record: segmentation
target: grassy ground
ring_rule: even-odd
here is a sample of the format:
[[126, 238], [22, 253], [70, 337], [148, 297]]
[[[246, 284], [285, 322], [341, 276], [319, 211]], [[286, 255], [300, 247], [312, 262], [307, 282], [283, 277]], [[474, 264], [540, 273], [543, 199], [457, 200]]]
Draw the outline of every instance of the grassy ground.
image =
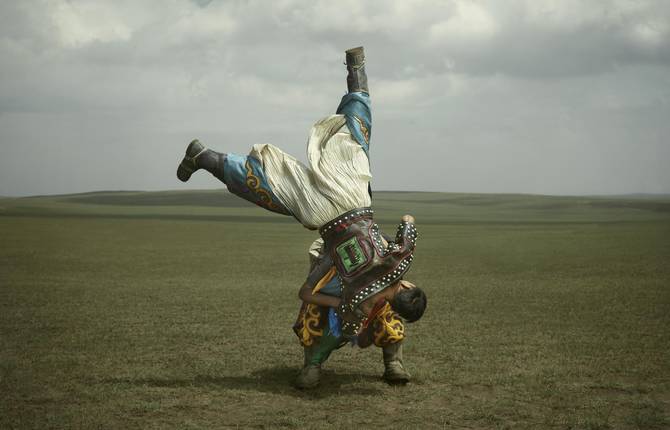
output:
[[409, 326], [404, 360], [415, 379], [406, 387], [387, 387], [381, 380], [381, 350], [342, 348], [329, 359], [321, 388], [306, 393], [289, 385], [301, 362], [301, 349], [290, 329], [298, 307], [296, 292], [307, 270], [306, 248], [316, 236], [288, 219], [252, 208], [220, 192], [102, 193], [46, 198], [0, 199], [0, 428], [340, 428], [345, 427], [509, 429], [670, 429], [670, 199], [559, 197], [422, 193], [379, 193], [374, 197], [379, 220], [389, 230], [403, 212], [415, 213], [421, 230], [416, 259], [408, 278], [427, 290], [430, 306], [422, 321]]

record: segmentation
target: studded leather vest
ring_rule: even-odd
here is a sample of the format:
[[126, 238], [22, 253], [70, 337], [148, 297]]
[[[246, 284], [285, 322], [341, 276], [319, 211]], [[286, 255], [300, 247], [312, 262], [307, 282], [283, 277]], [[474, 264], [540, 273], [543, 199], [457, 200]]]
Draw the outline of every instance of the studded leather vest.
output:
[[355, 335], [359, 330], [362, 322], [366, 317], [358, 308], [360, 304], [370, 297], [398, 281], [410, 267], [417, 237], [415, 225], [408, 222], [402, 222], [398, 227], [395, 241], [385, 246], [378, 226], [373, 220], [373, 210], [369, 208], [358, 208], [343, 214], [321, 227], [319, 231], [324, 241], [324, 252], [328, 258], [317, 266], [308, 279], [313, 283], [317, 282], [334, 264], [342, 282], [342, 304], [338, 311], [343, 321], [342, 330], [345, 335]]

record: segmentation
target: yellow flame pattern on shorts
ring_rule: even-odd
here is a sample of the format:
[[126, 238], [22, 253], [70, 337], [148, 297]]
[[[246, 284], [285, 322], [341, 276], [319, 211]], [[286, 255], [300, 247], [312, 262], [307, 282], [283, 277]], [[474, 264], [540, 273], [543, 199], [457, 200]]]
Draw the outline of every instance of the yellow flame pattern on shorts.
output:
[[393, 310], [388, 302], [387, 302], [373, 322], [374, 334], [374, 344], [379, 347], [399, 342], [405, 338], [404, 325], [401, 319]]
[[319, 328], [321, 317], [321, 313], [319, 307], [313, 304], [308, 304], [303, 315], [303, 322], [301, 330], [301, 341], [302, 345], [307, 347], [312, 345], [316, 338], [323, 336], [323, 329]]
[[[378, 315], [372, 323], [372, 327], [373, 331], [372, 335], [373, 341], [376, 346], [381, 347], [402, 341], [405, 337], [404, 325], [400, 317], [396, 314], [387, 302]], [[306, 347], [313, 345], [316, 340], [323, 335], [323, 328], [321, 327], [321, 307], [308, 303], [302, 316], [302, 324], [299, 330], [299, 335], [301, 344]]]

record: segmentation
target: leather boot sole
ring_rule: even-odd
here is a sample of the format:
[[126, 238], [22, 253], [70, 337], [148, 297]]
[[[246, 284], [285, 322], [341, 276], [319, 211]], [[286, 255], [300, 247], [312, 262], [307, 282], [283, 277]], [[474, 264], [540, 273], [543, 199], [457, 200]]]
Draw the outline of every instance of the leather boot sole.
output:
[[409, 373], [405, 369], [401, 362], [396, 361], [385, 364], [386, 369], [384, 373], [383, 378], [386, 382], [392, 385], [400, 385], [408, 383], [410, 381], [410, 377]]
[[301, 389], [311, 389], [317, 387], [320, 381], [320, 366], [312, 365], [308, 365], [302, 368], [294, 383], [295, 387]]
[[183, 182], [187, 182], [193, 173], [199, 169], [197, 165], [196, 159], [200, 154], [206, 150], [206, 149], [196, 138], [187, 146], [184, 157], [177, 168], [177, 178]]

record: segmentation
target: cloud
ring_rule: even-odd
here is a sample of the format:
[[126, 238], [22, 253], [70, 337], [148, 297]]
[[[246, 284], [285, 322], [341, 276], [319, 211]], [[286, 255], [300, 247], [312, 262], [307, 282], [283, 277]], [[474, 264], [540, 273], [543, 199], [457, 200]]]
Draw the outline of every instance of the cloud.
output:
[[76, 4], [65, 2], [54, 5], [52, 12], [52, 19], [57, 31], [58, 40], [64, 47], [75, 48], [94, 42], [128, 41], [132, 35], [132, 29], [124, 20], [122, 14], [110, 3], [105, 4], [83, 3]]
[[456, 3], [455, 13], [445, 20], [431, 25], [428, 30], [431, 41], [439, 45], [443, 40], [453, 39], [458, 39], [473, 40], [477, 41], [490, 39], [496, 36], [498, 28], [497, 22], [485, 8], [475, 3], [461, 1]]
[[[669, 174], [648, 166], [649, 154], [663, 154], [664, 116], [670, 115], [670, 3], [663, 1], [516, 0], [492, 2], [466, 0], [276, 1], [129, 1], [38, 0], [0, 3], [0, 142], [22, 140], [22, 147], [0, 161], [6, 176], [10, 159], [20, 159], [48, 143], [79, 154], [83, 148], [104, 147], [108, 157], [121, 161], [135, 139], [143, 141], [144, 154], [170, 166], [175, 150], [194, 133], [243, 153], [252, 142], [270, 141], [301, 155], [308, 127], [314, 119], [333, 111], [345, 89], [344, 49], [363, 44], [366, 50], [375, 114], [375, 176], [383, 188], [425, 188], [418, 178], [401, 183], [386, 166], [397, 159], [398, 148], [411, 144], [413, 153], [402, 158], [429, 164], [424, 171], [441, 173], [430, 182], [436, 190], [451, 184], [468, 184], [469, 189], [522, 191], [531, 185], [519, 179], [552, 169], [556, 159], [568, 163], [576, 150], [584, 153], [585, 162], [620, 166], [624, 159], [640, 161], [639, 170], [663, 183], [670, 183]], [[634, 188], [634, 184], [666, 190], [651, 179], [616, 177], [608, 168], [601, 169], [611, 180], [611, 189]], [[173, 186], [172, 177], [156, 180], [149, 173], [131, 188]], [[546, 180], [542, 186], [549, 192], [577, 192], [577, 181], [569, 187], [557, 180]], [[19, 169], [0, 182], [4, 184], [36, 184]], [[126, 180], [113, 175], [99, 187], [112, 188]], [[23, 130], [37, 123], [49, 125], [43, 135]], [[75, 124], [95, 124], [83, 139]], [[503, 165], [522, 173], [506, 182]], [[79, 185], [80, 176], [58, 185], [64, 188]], [[487, 168], [503, 179], [485, 182]], [[605, 149], [613, 142], [623, 148], [612, 154]], [[583, 183], [603, 184], [583, 173]], [[18, 190], [31, 189], [28, 185], [10, 185]], [[65, 155], [55, 166], [67, 166]], [[471, 178], [463, 166], [476, 170]], [[54, 175], [68, 176], [54, 167]], [[561, 146], [574, 152], [560, 153]]]

